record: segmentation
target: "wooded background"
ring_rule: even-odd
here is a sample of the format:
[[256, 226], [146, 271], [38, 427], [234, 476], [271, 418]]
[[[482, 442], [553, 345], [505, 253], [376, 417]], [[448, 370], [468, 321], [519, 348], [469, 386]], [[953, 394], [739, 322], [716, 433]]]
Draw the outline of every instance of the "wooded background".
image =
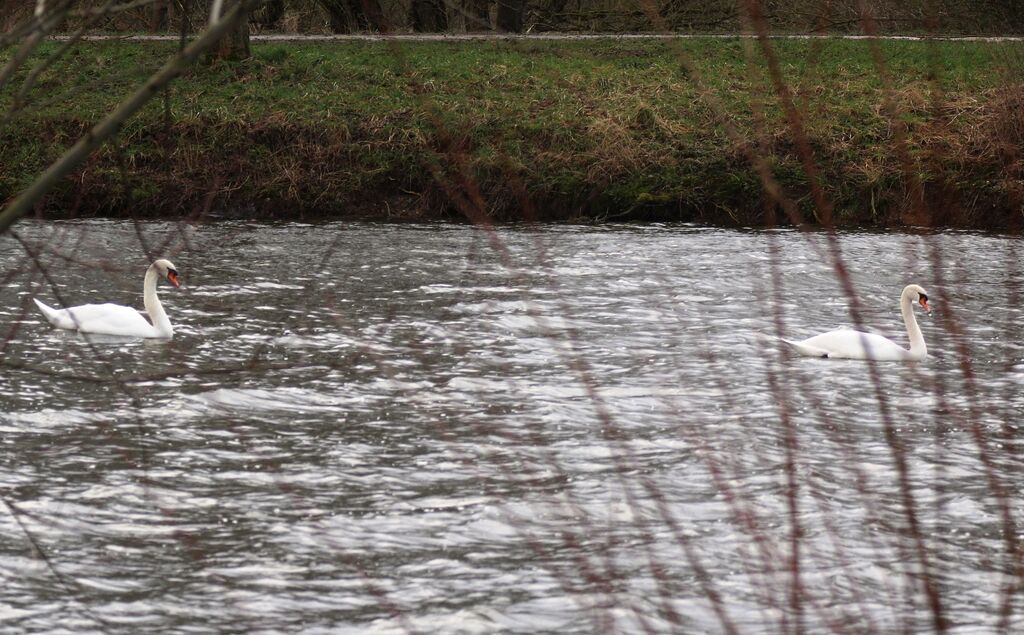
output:
[[[667, 30], [687, 32], [735, 32], [743, 29], [739, 0], [269, 0], [250, 17], [250, 26], [257, 31], [320, 34], [362, 32], [536, 32], [555, 31], [578, 32], [634, 32]], [[882, 33], [1013, 34], [1024, 32], [1024, 0], [764, 0], [760, 6], [772, 29], [782, 32], [847, 33], [860, 31], [864, 15], [870, 15]], [[113, 12], [94, 28], [113, 32], [180, 32], [183, 25], [189, 33], [203, 26], [212, 0], [144, 0], [118, 4], [127, 9]], [[25, 0], [0, 0], [0, 27], [5, 30], [32, 13], [36, 3]], [[49, 4], [76, 4], [65, 0], [50, 0]], [[76, 16], [69, 16], [67, 29], [75, 23]]]

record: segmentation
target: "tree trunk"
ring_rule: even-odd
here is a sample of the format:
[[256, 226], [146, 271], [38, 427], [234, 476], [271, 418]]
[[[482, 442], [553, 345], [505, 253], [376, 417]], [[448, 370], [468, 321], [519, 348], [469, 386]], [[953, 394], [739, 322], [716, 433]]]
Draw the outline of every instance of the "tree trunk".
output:
[[463, 0], [463, 10], [466, 16], [467, 31], [491, 30], [490, 17], [491, 0]]
[[417, 32], [439, 32], [448, 28], [448, 18], [444, 0], [412, 0], [411, 14], [413, 29]]
[[[1020, 0], [989, 0], [989, 4], [994, 9], [994, 13], [1002, 18], [1006, 25], [1015, 33], [1024, 28], [1024, 1]], [[983, 11], [978, 13], [984, 13]]]
[[251, 19], [253, 23], [262, 28], [274, 28], [283, 17], [286, 11], [285, 0], [268, 0], [264, 5], [254, 12]]
[[534, 26], [539, 30], [547, 30], [564, 31], [569, 29], [572, 22], [569, 21], [565, 13], [568, 0], [549, 0], [545, 3], [533, 3], [533, 7], [535, 11], [536, 19]]
[[152, 32], [165, 32], [168, 28], [169, 9], [168, 4], [169, 0], [158, 0], [151, 8], [150, 28]]
[[365, 29], [381, 32], [386, 32], [390, 30], [389, 26], [386, 22], [384, 13], [381, 8], [379, 0], [360, 0], [361, 16]]
[[368, 30], [384, 32], [388, 30], [379, 0], [317, 0], [322, 8], [327, 11], [332, 32], [337, 33], [344, 33], [362, 30]]
[[193, 0], [177, 0], [177, 9], [179, 20], [179, 31], [181, 42], [181, 48], [184, 48], [184, 42], [187, 34], [193, 31], [192, 16], [193, 18]]
[[498, 30], [514, 33], [520, 33], [524, 30], [525, 23], [527, 0], [498, 0], [498, 8], [496, 20]]
[[[234, 60], [247, 59], [251, 56], [249, 32], [249, 25], [247, 16], [243, 16], [241, 20], [221, 38], [213, 54], [213, 58]], [[231, 2], [225, 1], [221, 16], [237, 4], [239, 0], [235, 0]]]

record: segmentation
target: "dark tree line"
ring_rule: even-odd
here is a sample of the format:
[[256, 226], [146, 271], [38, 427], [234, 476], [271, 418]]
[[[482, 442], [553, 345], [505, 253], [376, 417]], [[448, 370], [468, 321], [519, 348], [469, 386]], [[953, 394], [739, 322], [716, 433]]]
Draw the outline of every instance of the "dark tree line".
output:
[[[463, 17], [466, 30], [474, 31], [495, 29], [515, 33], [522, 32], [526, 23], [528, 0], [409, 0], [408, 22], [414, 32], [438, 32], [450, 30], [453, 14]], [[319, 0], [322, 7], [330, 14], [332, 27], [337, 33], [353, 30], [369, 30], [384, 31], [388, 30], [380, 4], [380, 0]], [[565, 5], [565, 0], [555, 0], [555, 4]]]
[[[327, 14], [331, 30], [337, 33], [360, 31], [387, 32], [406, 25], [416, 32], [442, 32], [452, 28], [455, 16], [460, 17], [464, 30], [472, 31], [493, 30], [518, 33], [526, 29], [528, 10], [559, 13], [564, 9], [568, 0], [549, 0], [545, 2], [532, 2], [528, 0], [406, 0], [408, 11], [403, 24], [389, 24], [388, 13], [382, 8], [381, 0], [313, 0]], [[273, 27], [286, 13], [290, 0], [271, 0], [253, 20], [262, 26]]]
[[[331, 30], [336, 33], [341, 33], [355, 31], [375, 31], [384, 32], [389, 30], [385, 17], [378, 0], [318, 0], [319, 4], [328, 15]], [[283, 5], [285, 0], [277, 0]]]
[[[405, 0], [397, 3], [392, 0], [384, 0], [388, 10], [382, 5], [382, 0], [269, 0], [250, 16], [250, 23], [259, 28], [277, 29], [288, 11], [308, 9], [312, 6], [326, 14], [329, 29], [335, 33], [367, 31], [384, 33], [411, 28], [414, 32], [443, 32], [459, 26], [457, 30], [478, 31], [494, 30], [517, 33], [526, 29], [528, 11], [561, 11], [569, 0], [550, 0], [539, 2], [532, 0]], [[154, 31], [168, 30], [170, 24], [169, 8], [180, 14], [190, 14], [190, 8], [197, 14], [205, 14], [213, 0], [165, 0], [154, 3], [150, 10], [149, 28]]]
[[[444, 32], [460, 26], [456, 30], [479, 31], [495, 30], [517, 33], [523, 31], [527, 24], [528, 11], [541, 6], [526, 0], [405, 0], [408, 9], [396, 17], [393, 11], [385, 11], [380, 0], [269, 0], [266, 4], [251, 17], [251, 22], [261, 28], [276, 29], [290, 8], [307, 7], [312, 3], [326, 14], [330, 30], [335, 33], [367, 31], [384, 33], [409, 28], [415, 32]], [[166, 5], [159, 4], [154, 9], [154, 18], [151, 23], [154, 30], [166, 29]], [[567, 0], [550, 0], [542, 8], [560, 11], [565, 7]], [[164, 17], [156, 18], [157, 13]]]
[[[1024, 33], [1024, 0], [873, 0], [869, 4], [859, 0], [265, 0], [247, 16], [249, 25], [258, 30], [279, 30], [315, 33], [489, 31], [515, 33], [544, 31], [627, 32], [666, 28], [691, 32], [734, 32], [744, 28], [744, 16], [754, 4], [773, 30], [792, 32], [858, 32], [866, 12], [871, 14], [882, 33], [914, 32], [1004, 34]], [[134, 0], [114, 3], [119, 9], [102, 27], [110, 31], [196, 32], [204, 27], [213, 0]], [[0, 0], [0, 27], [7, 27], [32, 16], [36, 0]], [[76, 8], [87, 6], [95, 0], [49, 0]], [[233, 5], [238, 0], [224, 0], [225, 7]]]

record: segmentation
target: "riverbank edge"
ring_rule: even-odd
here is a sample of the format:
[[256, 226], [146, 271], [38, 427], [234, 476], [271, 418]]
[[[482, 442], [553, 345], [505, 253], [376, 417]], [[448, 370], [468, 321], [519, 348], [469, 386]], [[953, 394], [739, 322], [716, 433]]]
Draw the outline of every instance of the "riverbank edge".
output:
[[[326, 156], [351, 150], [348, 143], [341, 149], [332, 142], [269, 144], [277, 167], [266, 166], [237, 148], [252, 131], [242, 128], [193, 146], [200, 132], [148, 126], [132, 133], [133, 145], [151, 149], [127, 157], [115, 146], [104, 148], [36, 205], [34, 216], [49, 219], [96, 218], [286, 220], [347, 220], [401, 222], [458, 221], [500, 224], [526, 222], [678, 222], [725, 227], [814, 226], [831, 225], [844, 228], [932, 227], [1016, 232], [1024, 228], [1020, 178], [1012, 174], [994, 179], [990, 162], [974, 164], [962, 156], [953, 169], [916, 184], [897, 173], [878, 187], [865, 187], [859, 179], [843, 180], [841, 171], [824, 171], [826, 204], [833, 210], [829, 223], [816, 208], [795, 154], [789, 154], [772, 178], [782, 193], [768, 194], [761, 177], [744, 157], [723, 153], [721, 160], [688, 178], [686, 184], [659, 192], [660, 176], [646, 173], [624, 181], [553, 187], [551, 178], [531, 182], [530, 172], [506, 166], [474, 166], [464, 151], [429, 147], [374, 175], [363, 187], [350, 187], [352, 171], [364, 176], [374, 171], [351, 165], [343, 184], [321, 171]], [[277, 139], [324, 135], [324, 130], [275, 130], [261, 127], [261, 134]], [[192, 155], [192, 167], [183, 168], [181, 155]], [[0, 191], [0, 201], [15, 194]], [[818, 155], [823, 166], [835, 163]], [[78, 123], [76, 133], [84, 132], [84, 125]]]
[[[213, 187], [205, 191], [190, 184], [191, 193], [184, 193], [184, 188], [150, 190], [153, 195], [132, 195], [118, 182], [99, 183], [92, 179], [90, 192], [67, 189], [48, 195], [34, 210], [32, 217], [38, 220], [123, 219], [189, 221], [214, 220], [277, 221], [350, 221], [395, 223], [418, 222], [462, 222], [503, 225], [526, 223], [689, 223], [712, 227], [788, 227], [862, 229], [924, 228], [974, 230], [1018, 233], [1024, 230], [1024, 208], [1014, 208], [1006, 199], [996, 196], [983, 199], [976, 193], [969, 208], [963, 205], [965, 194], [944, 188], [926, 188], [923, 202], [913, 206], [910, 195], [904, 188], [866, 192], [857, 200], [845, 199], [828, 223], [807, 207], [796, 220], [766, 195], [728, 203], [717, 201], [700, 205], [681, 200], [667, 202], [627, 199], [594, 192], [588, 201], [572, 195], [548, 195], [541, 201], [530, 199], [518, 209], [493, 210], [444, 199], [445, 193], [434, 188], [418, 194], [402, 190], [362, 192], [348, 200], [338, 200], [328, 203], [238, 195]], [[145, 180], [135, 181], [147, 188]]]
[[[147, 125], [130, 133], [134, 149], [129, 157], [116, 144], [99, 151], [35, 207], [38, 218], [63, 219], [88, 217], [185, 219], [211, 217], [254, 220], [326, 219], [376, 221], [565, 222], [683, 222], [726, 227], [753, 227], [832, 224], [838, 227], [887, 228], [921, 226], [1018, 232], [1022, 227], [1021, 178], [1008, 169], [963, 156], [944, 172], [916, 184], [897, 172], [876, 187], [865, 187], [860, 179], [843, 180], [843, 170], [822, 170], [827, 204], [833, 209], [831, 223], [824, 223], [794, 153], [773, 156], [778, 168], [772, 176], [788, 206], [765, 190], [762, 178], [744, 157], [726, 152], [682, 183], [661, 190], [665, 177], [647, 171], [616, 182], [573, 183], [559, 189], [559, 178], [530, 179], [536, 173], [507, 165], [475, 165], [457, 140], [435, 138], [418, 153], [403, 152], [400, 159], [383, 170], [350, 161], [341, 172], [325, 173], [322, 166], [367, 140], [336, 143], [336, 136], [321, 129], [299, 130], [266, 123], [250, 128], [223, 124], [193, 127]], [[241, 148], [258, 129], [257, 137], [292, 141], [260, 143], [255, 156]], [[86, 130], [80, 122], [61, 132], [50, 131], [56, 138], [73, 138]], [[837, 163], [819, 154], [815, 158], [825, 167]], [[275, 157], [272, 166], [261, 161], [268, 152]], [[14, 194], [0, 191], [0, 199]]]

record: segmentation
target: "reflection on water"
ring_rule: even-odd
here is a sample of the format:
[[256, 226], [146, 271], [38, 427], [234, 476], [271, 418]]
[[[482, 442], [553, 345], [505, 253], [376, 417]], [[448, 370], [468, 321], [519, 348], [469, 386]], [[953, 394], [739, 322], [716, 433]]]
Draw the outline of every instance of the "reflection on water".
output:
[[[1024, 517], [1020, 496], [1022, 383], [1021, 278], [1014, 239], [976, 235], [847, 234], [839, 242], [860, 297], [864, 322], [905, 343], [897, 300], [904, 283], [925, 285], [937, 312], [921, 321], [931, 356], [923, 365], [877, 364], [877, 385], [863, 362], [784, 359], [766, 339], [778, 316], [788, 336], [802, 337], [853, 322], [821, 236], [666, 227], [503, 229], [493, 238], [471, 227], [222, 223], [188, 228], [108, 222], [21, 225], [29, 244], [46, 244], [42, 257], [60, 298], [12, 240], [1, 240], [3, 360], [8, 366], [0, 383], [0, 493], [17, 511], [0, 513], [0, 618], [5, 630], [210, 631], [368, 632], [707, 631], [778, 632], [802, 623], [813, 630], [930, 630], [933, 618], [919, 582], [922, 556], [910, 530], [893, 446], [905, 449], [906, 475], [928, 567], [948, 620], [967, 629], [996, 627], [1009, 566], [1003, 516]], [[147, 258], [142, 243], [176, 261], [188, 289], [159, 288], [177, 334], [172, 342], [86, 338], [50, 329], [30, 306], [33, 294], [55, 304], [109, 301], [138, 305]], [[798, 577], [790, 565], [793, 518], [801, 529]], [[795, 498], [787, 487], [787, 456], [795, 455]], [[1014, 603], [1010, 630], [1024, 624]], [[36, 558], [28, 534], [48, 557]]]

